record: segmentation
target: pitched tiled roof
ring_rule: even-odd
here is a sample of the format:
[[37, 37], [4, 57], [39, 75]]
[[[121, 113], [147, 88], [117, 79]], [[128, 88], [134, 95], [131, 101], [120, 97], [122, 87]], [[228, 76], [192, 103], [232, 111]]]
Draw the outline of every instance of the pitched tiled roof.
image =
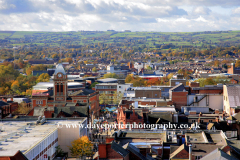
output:
[[88, 106], [72, 106], [68, 107], [67, 106], [63, 107], [54, 107], [54, 113], [56, 117], [60, 112], [62, 112], [66, 115], [64, 116], [71, 117], [74, 112], [77, 112], [78, 113], [80, 117], [87, 117], [88, 115]]
[[124, 145], [123, 148], [128, 150], [134, 154], [135, 155], [142, 160], [147, 160], [147, 158], [141, 154], [139, 149], [129, 143], [128, 143]]
[[9, 104], [3, 101], [0, 101], [0, 107], [4, 106], [9, 105]]
[[221, 150], [221, 149], [218, 148], [216, 149], [202, 158], [201, 160], [237, 160], [237, 159], [229, 155]]
[[172, 92], [181, 91], [186, 91], [186, 90], [183, 84], [181, 83], [177, 85], [170, 89], [169, 91], [174, 91]]
[[183, 150], [186, 150], [188, 153], [189, 148], [184, 144], [186, 143], [183, 144], [177, 149], [172, 153], [170, 155], [170, 159], [174, 158], [175, 156]]
[[130, 153], [126, 150], [120, 145], [113, 141], [112, 140], [111, 148], [118, 153], [123, 157], [125, 157]]
[[239, 112], [235, 115], [234, 116], [238, 121], [240, 121], [240, 112]]

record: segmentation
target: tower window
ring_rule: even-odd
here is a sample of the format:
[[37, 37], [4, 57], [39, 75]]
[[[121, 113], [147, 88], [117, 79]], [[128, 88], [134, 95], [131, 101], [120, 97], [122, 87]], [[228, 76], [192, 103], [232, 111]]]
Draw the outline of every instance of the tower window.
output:
[[61, 92], [63, 92], [63, 84], [61, 84], [60, 91]]
[[57, 92], [59, 92], [59, 85], [57, 83], [56, 88], [57, 86]]

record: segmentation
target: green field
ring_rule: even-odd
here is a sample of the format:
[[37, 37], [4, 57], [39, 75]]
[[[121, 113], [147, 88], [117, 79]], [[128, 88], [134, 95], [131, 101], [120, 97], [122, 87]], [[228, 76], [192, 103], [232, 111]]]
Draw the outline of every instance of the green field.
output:
[[55, 45], [59, 46], [60, 44], [67, 45], [84, 45], [100, 43], [109, 44], [126, 43], [130, 43], [135, 46], [140, 46], [144, 44], [149, 46], [153, 48], [157, 45], [162, 45], [171, 44], [175, 46], [192, 46], [194, 47], [206, 45], [216, 46], [229, 44], [234, 45], [240, 45], [240, 31], [227, 31], [205, 32], [126, 32], [104, 31], [98, 31], [60, 32], [47, 32], [15, 31], [0, 31], [0, 46], [15, 45], [26, 45], [31, 44], [42, 45], [46, 45], [46, 44], [51, 46]]

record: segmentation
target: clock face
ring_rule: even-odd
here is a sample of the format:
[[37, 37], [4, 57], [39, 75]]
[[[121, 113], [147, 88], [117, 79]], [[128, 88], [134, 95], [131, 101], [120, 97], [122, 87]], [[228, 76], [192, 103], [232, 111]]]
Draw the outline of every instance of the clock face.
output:
[[62, 77], [62, 74], [58, 74], [58, 77]]

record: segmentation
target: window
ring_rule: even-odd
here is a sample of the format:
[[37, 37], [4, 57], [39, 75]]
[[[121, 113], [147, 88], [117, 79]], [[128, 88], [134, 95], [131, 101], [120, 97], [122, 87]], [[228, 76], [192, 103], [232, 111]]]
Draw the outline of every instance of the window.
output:
[[155, 97], [157, 97], [157, 94], [155, 94]]
[[60, 92], [63, 92], [63, 84], [61, 84], [60, 87]]
[[209, 122], [212, 122], [212, 120], [209, 120]]
[[203, 120], [200, 120], [200, 123], [203, 123]]
[[121, 86], [118, 87], [121, 88]]
[[203, 156], [195, 156], [195, 160], [200, 160], [202, 157]]
[[192, 123], [197, 122], [194, 120], [192, 120]]

